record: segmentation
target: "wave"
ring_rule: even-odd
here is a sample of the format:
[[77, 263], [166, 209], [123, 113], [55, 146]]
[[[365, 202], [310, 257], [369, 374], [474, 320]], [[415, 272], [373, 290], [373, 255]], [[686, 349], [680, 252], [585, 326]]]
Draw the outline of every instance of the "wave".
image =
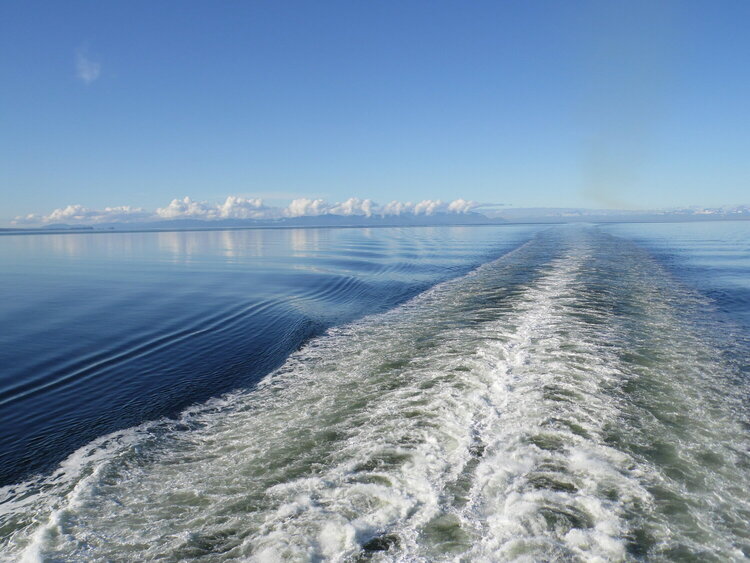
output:
[[54, 473], [1, 489], [0, 531], [7, 560], [242, 559], [260, 561], [345, 560], [424, 561], [447, 560], [602, 560], [657, 559], [738, 560], [750, 555], [750, 467], [744, 385], [722, 348], [729, 345], [711, 328], [711, 303], [681, 286], [640, 247], [592, 228], [573, 227], [548, 230], [511, 253], [458, 279], [440, 284], [398, 308], [326, 332], [303, 347], [252, 390], [231, 394], [185, 411], [178, 419], [157, 421], [105, 436], [78, 450]]
[[78, 384], [98, 374], [103, 370], [133, 359], [139, 358], [177, 344], [187, 339], [211, 332], [218, 332], [229, 329], [246, 317], [258, 314], [275, 305], [270, 299], [248, 305], [221, 312], [207, 319], [202, 319], [192, 326], [182, 328], [171, 333], [156, 337], [150, 340], [137, 342], [131, 345], [126, 344], [118, 348], [105, 351], [63, 366], [48, 374], [42, 379], [34, 379], [5, 389], [0, 392], [0, 405], [43, 391], [70, 383]]

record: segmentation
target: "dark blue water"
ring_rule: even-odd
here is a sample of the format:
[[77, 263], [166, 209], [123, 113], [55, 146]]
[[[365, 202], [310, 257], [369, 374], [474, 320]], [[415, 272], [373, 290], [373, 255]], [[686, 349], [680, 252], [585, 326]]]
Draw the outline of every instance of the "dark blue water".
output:
[[750, 378], [750, 222], [721, 223], [345, 229], [86, 234], [0, 237], [0, 366], [0, 448], [5, 486], [0, 486], [0, 561], [235, 560], [528, 561], [738, 561], [750, 558], [750, 453], [748, 449]]
[[73, 450], [100, 435], [147, 420], [175, 414], [187, 406], [235, 388], [249, 386], [283, 362], [290, 352], [328, 327], [390, 308], [436, 283], [458, 275], [521, 244], [539, 229], [517, 226], [465, 228], [236, 230], [192, 232], [88, 233], [0, 236], [0, 454], [0, 484], [15, 481], [27, 474], [49, 469]]

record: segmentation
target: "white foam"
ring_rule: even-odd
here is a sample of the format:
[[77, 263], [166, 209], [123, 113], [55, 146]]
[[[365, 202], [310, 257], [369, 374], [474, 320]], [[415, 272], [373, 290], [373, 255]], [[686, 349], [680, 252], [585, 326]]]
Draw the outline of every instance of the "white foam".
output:
[[[443, 284], [397, 310], [334, 330], [306, 346], [252, 392], [236, 394], [186, 412], [181, 423], [191, 429], [177, 432], [167, 420], [106, 438], [74, 454], [55, 477], [30, 483], [8, 495], [4, 517], [22, 522], [5, 546], [11, 558], [102, 559], [184, 559], [210, 554], [213, 559], [288, 560], [347, 560], [365, 549], [381, 560], [506, 560], [575, 559], [605, 561], [629, 559], [634, 545], [655, 557], [679, 549], [731, 559], [740, 553], [739, 520], [747, 506], [748, 474], [737, 464], [743, 431], [735, 417], [741, 406], [731, 398], [709, 344], [681, 320], [673, 303], [688, 299], [660, 278], [660, 269], [630, 247], [615, 264], [605, 259], [618, 243], [587, 230], [547, 236], [459, 280]], [[623, 289], [603, 288], [638, 313], [618, 314], [590, 285], [598, 270], [605, 269]], [[632, 363], [622, 357], [645, 345], [655, 346], [650, 362]], [[702, 412], [691, 426], [672, 423], [684, 412]], [[711, 453], [719, 468], [706, 470], [695, 461]], [[675, 521], [666, 502], [689, 507]], [[674, 461], [660, 460], [657, 446], [673, 450]], [[691, 480], [680, 479], [678, 470], [696, 473]]]

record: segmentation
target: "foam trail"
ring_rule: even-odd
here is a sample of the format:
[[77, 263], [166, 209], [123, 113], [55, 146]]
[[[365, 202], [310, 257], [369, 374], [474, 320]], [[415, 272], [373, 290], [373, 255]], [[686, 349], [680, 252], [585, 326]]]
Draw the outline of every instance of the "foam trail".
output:
[[275, 561], [353, 560], [414, 561], [459, 560], [488, 561], [688, 559], [707, 561], [741, 560], [750, 554], [750, 539], [746, 524], [750, 516], [750, 484], [744, 384], [711, 333], [710, 306], [677, 284], [640, 248], [590, 227], [550, 230], [514, 252], [465, 277], [440, 285], [400, 308], [326, 333], [308, 344], [254, 390], [232, 395], [186, 412], [179, 421], [161, 421], [106, 437], [77, 452], [55, 475], [5, 489], [1, 528], [7, 559], [51, 560], [185, 559]]

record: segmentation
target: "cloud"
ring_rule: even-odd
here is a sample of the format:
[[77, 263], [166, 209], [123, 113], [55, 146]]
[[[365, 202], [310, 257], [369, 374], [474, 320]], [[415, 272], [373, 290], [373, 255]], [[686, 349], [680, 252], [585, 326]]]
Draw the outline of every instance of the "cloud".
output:
[[101, 64], [91, 59], [85, 49], [79, 49], [76, 54], [76, 74], [79, 79], [87, 85], [91, 84], [99, 78], [101, 71]]
[[321, 199], [314, 199], [301, 198], [293, 200], [283, 211], [283, 215], [288, 217], [315, 216], [326, 214], [349, 216], [382, 216], [419, 215], [433, 215], [437, 213], [467, 213], [481, 206], [478, 202], [465, 200], [461, 198], [446, 203], [440, 200], [423, 200], [418, 203], [393, 201], [381, 206], [370, 199], [349, 198], [343, 202], [330, 204]]
[[284, 215], [288, 217], [317, 216], [328, 213], [330, 206], [322, 199], [316, 199], [300, 198], [292, 201], [287, 208], [283, 210]]
[[221, 218], [255, 219], [268, 218], [272, 213], [272, 208], [264, 206], [262, 198], [245, 198], [234, 196], [228, 196], [223, 204], [218, 206], [219, 214]]
[[475, 202], [465, 200], [461, 198], [448, 203], [447, 208], [448, 212], [463, 213], [467, 213], [479, 205]]
[[352, 197], [342, 202], [329, 203], [322, 199], [314, 199], [302, 198], [294, 199], [287, 207], [282, 210], [281, 215], [286, 217], [317, 216], [327, 214], [346, 216], [363, 216], [370, 217], [376, 214], [383, 215], [382, 209], [370, 199], [361, 199]]
[[356, 216], [373, 217], [420, 215], [430, 216], [439, 213], [462, 214], [481, 207], [479, 203], [461, 198], [447, 202], [440, 200], [424, 200], [414, 203], [394, 200], [382, 206], [372, 200], [352, 197], [340, 202], [329, 203], [322, 199], [298, 198], [293, 200], [285, 207], [266, 206], [261, 198], [248, 198], [237, 196], [228, 196], [223, 202], [214, 204], [206, 201], [197, 201], [187, 197], [172, 200], [168, 205], [149, 211], [139, 207], [124, 206], [106, 207], [100, 210], [90, 209], [80, 205], [72, 205], [54, 210], [46, 215], [32, 214], [16, 217], [12, 224], [23, 225], [33, 225], [57, 223], [82, 224], [95, 224], [113, 222], [134, 222], [182, 219], [218, 220], [225, 219], [247, 219], [264, 220], [325, 215]]
[[467, 213], [484, 206], [477, 202], [460, 198], [449, 202], [444, 202], [441, 200], [423, 200], [417, 203], [407, 202], [392, 201], [381, 208], [381, 215], [400, 215], [404, 214], [421, 215], [433, 215], [437, 213]]
[[334, 205], [329, 211], [329, 213], [337, 215], [343, 215], [347, 216], [352, 215], [363, 215], [368, 217], [372, 216], [377, 207], [371, 199], [348, 198], [345, 202]]
[[128, 206], [106, 207], [101, 210], [93, 210], [80, 205], [69, 205], [63, 208], [56, 209], [47, 215], [29, 214], [25, 216], [16, 217], [12, 223], [22, 225], [65, 223], [74, 224], [94, 224], [106, 222], [129, 222], [149, 219], [153, 215], [142, 208]]
[[265, 219], [274, 217], [274, 208], [265, 207], [261, 198], [246, 198], [235, 196], [228, 196], [223, 203], [215, 205], [205, 202], [195, 201], [188, 197], [173, 200], [165, 208], [157, 208], [155, 212], [156, 216], [163, 219], [190, 218], [209, 220], [233, 218], [238, 219]]

